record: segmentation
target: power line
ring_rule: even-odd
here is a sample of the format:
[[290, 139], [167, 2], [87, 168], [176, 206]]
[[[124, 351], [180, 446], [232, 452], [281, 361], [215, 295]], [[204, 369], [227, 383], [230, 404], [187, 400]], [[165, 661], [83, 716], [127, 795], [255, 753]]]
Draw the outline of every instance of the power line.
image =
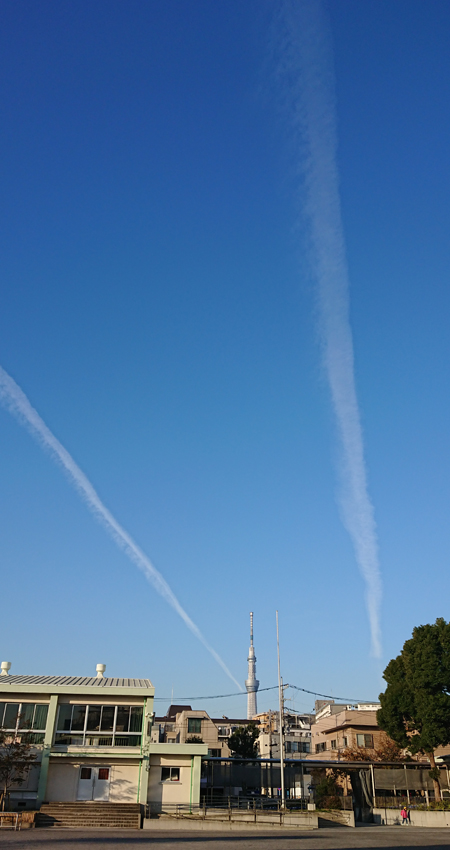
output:
[[[186, 700], [187, 701], [192, 701], [218, 699], [239, 696], [243, 697], [247, 697], [246, 692], [239, 691], [235, 693], [205, 696], [189, 697], [177, 697], [177, 703], [172, 704], [176, 704], [180, 701]], [[171, 698], [154, 697], [154, 701], [162, 701], [169, 702], [173, 699]], [[273, 687], [262, 688], [257, 692], [264, 691], [274, 690], [279, 686], [271, 686]]]
[[[346, 702], [357, 703], [369, 703], [378, 702], [378, 700], [364, 700], [353, 698], [334, 696], [320, 693], [305, 689], [292, 684], [285, 686], [301, 692], [318, 697]], [[235, 697], [237, 696], [246, 697], [246, 692], [234, 692], [236, 693], [214, 695], [189, 697], [177, 697], [173, 704], [179, 704], [185, 701], [193, 702], [194, 701], [219, 699]], [[276, 690], [278, 685], [259, 689], [258, 693], [266, 691]], [[155, 697], [154, 701], [172, 702], [172, 698]]]
[[379, 701], [377, 700], [364, 700], [353, 698], [335, 696], [323, 694], [316, 692], [311, 691], [291, 684], [289, 684], [288, 687], [308, 694], [328, 699], [337, 700], [345, 702], [358, 703], [374, 703]]

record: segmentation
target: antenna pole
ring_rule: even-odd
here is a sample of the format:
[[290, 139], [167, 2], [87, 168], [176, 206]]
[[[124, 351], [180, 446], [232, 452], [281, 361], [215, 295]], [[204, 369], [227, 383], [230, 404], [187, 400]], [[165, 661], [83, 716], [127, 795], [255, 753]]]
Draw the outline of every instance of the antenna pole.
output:
[[256, 678], [256, 658], [253, 640], [253, 612], [250, 612], [250, 646], [247, 660], [248, 662], [248, 677], [245, 682], [246, 689], [248, 694], [247, 705], [247, 718], [252, 719], [257, 713], [257, 693], [259, 686], [259, 682]]
[[280, 751], [281, 788], [281, 807], [283, 811], [285, 808], [285, 786], [284, 763], [284, 729], [283, 725], [284, 721], [284, 694], [281, 676], [280, 667], [279, 631], [278, 616], [278, 609], [276, 615], [277, 643], [278, 671], [279, 697], [279, 729]]

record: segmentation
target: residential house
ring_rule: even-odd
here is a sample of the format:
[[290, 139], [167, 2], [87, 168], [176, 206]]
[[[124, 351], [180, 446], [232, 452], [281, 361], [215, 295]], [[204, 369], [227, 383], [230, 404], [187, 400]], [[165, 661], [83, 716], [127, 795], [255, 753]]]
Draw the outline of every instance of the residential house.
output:
[[253, 721], [246, 719], [230, 719], [224, 716], [220, 718], [211, 718], [205, 710], [196, 710], [188, 705], [171, 705], [164, 717], [155, 717], [152, 738], [152, 742], [166, 743], [189, 744], [191, 740], [200, 739], [208, 748], [207, 754], [211, 757], [229, 758], [230, 754], [228, 739], [238, 726], [245, 726]]
[[311, 759], [338, 759], [344, 750], [348, 748], [358, 748], [373, 749], [380, 745], [385, 735], [377, 725], [377, 711], [379, 707], [379, 703], [337, 704], [332, 701], [325, 703], [321, 703], [315, 716], [315, 720], [311, 728]]

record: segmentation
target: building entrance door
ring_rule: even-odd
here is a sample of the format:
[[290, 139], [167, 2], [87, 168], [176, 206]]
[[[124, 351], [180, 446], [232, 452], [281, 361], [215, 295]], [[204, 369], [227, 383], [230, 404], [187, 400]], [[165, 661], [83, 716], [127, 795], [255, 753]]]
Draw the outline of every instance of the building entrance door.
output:
[[88, 767], [81, 767], [78, 784], [77, 800], [82, 801], [109, 801], [110, 771], [110, 767], [90, 766]]

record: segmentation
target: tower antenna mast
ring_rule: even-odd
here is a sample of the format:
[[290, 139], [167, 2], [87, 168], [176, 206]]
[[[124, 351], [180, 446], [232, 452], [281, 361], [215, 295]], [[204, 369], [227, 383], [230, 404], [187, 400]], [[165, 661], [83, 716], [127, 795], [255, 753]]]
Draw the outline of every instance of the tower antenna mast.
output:
[[248, 696], [247, 703], [247, 719], [252, 719], [257, 713], [257, 693], [259, 686], [259, 682], [256, 678], [256, 657], [253, 642], [253, 612], [250, 612], [250, 645], [248, 657], [248, 677], [245, 683]]

